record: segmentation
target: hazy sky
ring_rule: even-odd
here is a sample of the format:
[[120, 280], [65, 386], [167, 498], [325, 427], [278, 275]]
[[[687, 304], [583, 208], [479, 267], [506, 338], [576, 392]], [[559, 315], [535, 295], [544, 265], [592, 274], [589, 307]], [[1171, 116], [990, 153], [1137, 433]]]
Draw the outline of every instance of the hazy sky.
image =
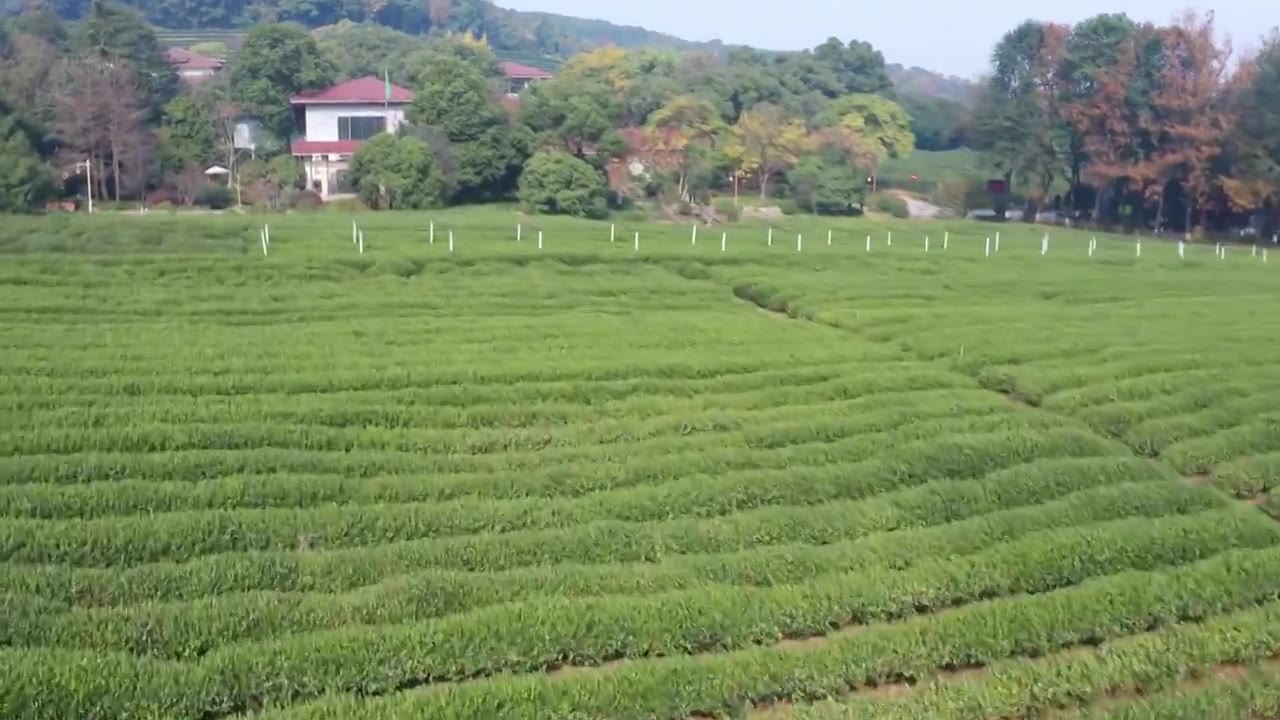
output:
[[1280, 3], [1275, 0], [1221, 0], [1192, 4], [1178, 0], [1072, 0], [1056, 3], [1028, 4], [995, 0], [925, 0], [864, 3], [829, 0], [793, 0], [750, 2], [739, 0], [642, 0], [631, 2], [601, 2], [597, 0], [496, 0], [499, 5], [522, 10], [536, 10], [608, 20], [620, 24], [639, 26], [695, 40], [714, 39], [772, 49], [797, 49], [814, 46], [830, 36], [867, 40], [884, 53], [886, 60], [968, 78], [984, 72], [991, 49], [1003, 33], [1028, 17], [1061, 22], [1074, 22], [1102, 12], [1124, 12], [1136, 20], [1164, 22], [1185, 8], [1215, 11], [1219, 29], [1232, 37], [1237, 48], [1256, 47], [1262, 34], [1280, 24]]

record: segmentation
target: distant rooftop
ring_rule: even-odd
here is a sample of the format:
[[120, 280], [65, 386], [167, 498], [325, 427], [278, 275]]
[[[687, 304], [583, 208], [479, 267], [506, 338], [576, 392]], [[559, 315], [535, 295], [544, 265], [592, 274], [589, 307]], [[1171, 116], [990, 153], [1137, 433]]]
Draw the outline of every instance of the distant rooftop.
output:
[[395, 85], [391, 85], [391, 97], [387, 99], [384, 79], [368, 76], [347, 81], [321, 90], [305, 91], [292, 97], [290, 102], [295, 105], [324, 104], [380, 104], [386, 102], [393, 104], [407, 104], [413, 101], [414, 95], [412, 91]]
[[215, 71], [223, 67], [225, 61], [191, 52], [183, 48], [172, 47], [167, 49], [168, 62], [177, 70], [211, 70]]
[[538, 80], [549, 79], [553, 77], [552, 73], [541, 69], [519, 63], [507, 61], [503, 61], [499, 63], [501, 71], [510, 79], [517, 79]]

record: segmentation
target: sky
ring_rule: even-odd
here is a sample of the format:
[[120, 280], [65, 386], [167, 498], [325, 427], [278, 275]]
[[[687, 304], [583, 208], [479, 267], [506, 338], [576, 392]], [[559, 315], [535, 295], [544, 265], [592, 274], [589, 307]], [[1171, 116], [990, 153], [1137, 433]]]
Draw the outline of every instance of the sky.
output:
[[985, 71], [992, 48], [1005, 32], [1026, 19], [1072, 23], [1103, 12], [1124, 12], [1135, 20], [1165, 23], [1185, 9], [1214, 10], [1219, 30], [1230, 37], [1238, 50], [1259, 46], [1259, 38], [1280, 24], [1280, 3], [1275, 0], [1217, 0], [1212, 4], [1170, 0], [1083, 0], [1035, 5], [995, 0], [926, 0], [868, 3], [868, 11], [857, 10], [858, 3], [833, 0], [785, 0], [781, 2], [746, 3], [741, 0], [644, 0], [640, 2], [601, 2], [597, 0], [496, 0], [500, 6], [607, 20], [620, 24], [634, 25], [694, 40], [714, 40], [778, 50], [800, 49], [817, 45], [830, 36], [868, 41], [883, 53], [887, 62], [920, 67], [946, 74], [974, 79]]

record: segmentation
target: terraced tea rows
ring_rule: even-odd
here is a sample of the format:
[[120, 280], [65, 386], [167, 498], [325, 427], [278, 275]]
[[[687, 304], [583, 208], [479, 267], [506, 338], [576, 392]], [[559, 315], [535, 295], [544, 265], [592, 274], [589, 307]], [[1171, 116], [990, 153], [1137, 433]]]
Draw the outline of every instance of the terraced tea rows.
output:
[[195, 240], [109, 241], [92, 253], [91, 230], [73, 224], [55, 249], [34, 235], [12, 247], [0, 274], [0, 414], [0, 716], [18, 718], [428, 718], [955, 717], [1162, 717], [1209, 707], [1266, 716], [1280, 697], [1280, 525], [1261, 510], [1280, 464], [1270, 413], [1273, 323], [1245, 302], [1270, 291], [1263, 265], [1240, 267], [1227, 287], [1210, 262], [1043, 260], [1010, 233], [999, 257], [984, 258], [957, 228], [951, 255], [821, 244], [804, 257], [760, 243], [729, 256], [669, 240], [671, 229], [645, 228], [655, 245], [643, 255], [599, 241], [599, 224], [550, 224], [563, 250], [538, 257], [490, 232], [492, 215], [448, 215], [462, 237], [490, 239], [474, 256], [448, 256], [404, 227], [385, 226], [358, 263], [307, 217], [272, 228], [281, 249], [265, 259], [217, 245], [217, 231], [239, 244], [245, 221], [214, 218]]

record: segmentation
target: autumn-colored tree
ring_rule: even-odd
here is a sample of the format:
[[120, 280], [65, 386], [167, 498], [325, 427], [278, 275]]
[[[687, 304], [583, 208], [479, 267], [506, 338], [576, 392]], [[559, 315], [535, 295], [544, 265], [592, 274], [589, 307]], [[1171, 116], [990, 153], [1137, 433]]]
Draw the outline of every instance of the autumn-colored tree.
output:
[[1103, 202], [1106, 192], [1130, 176], [1139, 158], [1137, 116], [1130, 105], [1128, 89], [1134, 78], [1137, 61], [1133, 38], [1127, 38], [1116, 52], [1112, 62], [1092, 69], [1089, 81], [1077, 80], [1078, 94], [1064, 105], [1064, 113], [1080, 144], [1080, 150], [1087, 159], [1081, 178], [1094, 186], [1094, 217], [1100, 221], [1103, 216]]
[[[100, 184], [98, 192], [105, 197], [109, 176], [117, 202], [121, 199], [124, 186], [141, 186], [142, 161], [153, 146], [153, 131], [144, 124], [149, 112], [147, 98], [127, 62], [119, 59], [104, 61], [92, 56], [67, 60], [60, 69], [56, 103], [58, 111], [57, 132], [75, 162], [87, 158], [95, 165]], [[123, 174], [126, 169], [134, 172], [128, 179]]]
[[1203, 218], [1213, 195], [1221, 185], [1213, 166], [1220, 155], [1232, 122], [1224, 106], [1224, 83], [1231, 49], [1217, 43], [1212, 13], [1202, 16], [1187, 12], [1174, 24], [1162, 30], [1161, 37], [1165, 62], [1160, 84], [1152, 96], [1152, 111], [1148, 116], [1156, 148], [1149, 161], [1154, 182], [1148, 186], [1148, 197], [1157, 203], [1156, 227], [1163, 223], [1166, 188], [1171, 182], [1180, 181], [1185, 191], [1185, 229], [1190, 232], [1193, 207], [1200, 206]]
[[607, 46], [579, 54], [570, 59], [557, 73], [558, 77], [599, 80], [603, 82], [615, 93], [620, 95], [627, 91], [634, 79], [635, 67], [627, 51], [615, 46]]
[[802, 121], [788, 117], [781, 108], [770, 104], [762, 104], [742, 114], [737, 123], [731, 128], [724, 152], [733, 164], [736, 170], [744, 175], [756, 175], [759, 179], [761, 199], [767, 198], [770, 178], [795, 166], [810, 144], [807, 129]]
[[647, 127], [648, 143], [655, 152], [672, 159], [677, 176], [679, 197], [686, 198], [690, 196], [690, 178], [694, 164], [701, 152], [714, 147], [716, 136], [724, 127], [718, 111], [709, 101], [694, 95], [681, 95], [675, 97], [651, 115]]

